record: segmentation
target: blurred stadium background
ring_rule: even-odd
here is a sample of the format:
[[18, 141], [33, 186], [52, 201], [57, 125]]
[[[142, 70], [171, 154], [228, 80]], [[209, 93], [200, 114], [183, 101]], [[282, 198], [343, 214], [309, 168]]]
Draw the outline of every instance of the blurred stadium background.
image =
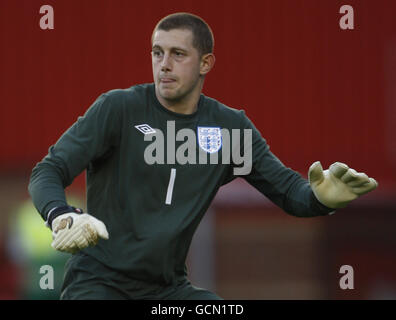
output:
[[[396, 299], [396, 60], [396, 1], [373, 1], [303, 0], [198, 1], [72, 0], [0, 0], [0, 139], [0, 299], [56, 299], [61, 285], [65, 255], [56, 253], [49, 247], [51, 236], [30, 202], [27, 187], [31, 170], [63, 132], [75, 121], [102, 92], [116, 88], [126, 88], [138, 83], [152, 82], [150, 51], [151, 32], [158, 20], [169, 13], [186, 11], [201, 15], [214, 30], [216, 64], [206, 81], [204, 93], [235, 108], [244, 109], [267, 140], [273, 152], [288, 166], [305, 176], [310, 164], [319, 159], [325, 168], [335, 161], [340, 161], [377, 179], [380, 188], [329, 217], [301, 219], [288, 216], [241, 179], [222, 188], [195, 237], [188, 260], [193, 283], [214, 290], [226, 299]], [[56, 279], [54, 290], [39, 290], [40, 265], [53, 265]], [[350, 4], [354, 8], [355, 30], [340, 30], [340, 6]], [[84, 205], [84, 173], [67, 191], [69, 202]], [[40, 30], [40, 7], [47, 4], [54, 8], [55, 30]], [[341, 290], [339, 285], [341, 265], [351, 265], [354, 270], [354, 290]]]

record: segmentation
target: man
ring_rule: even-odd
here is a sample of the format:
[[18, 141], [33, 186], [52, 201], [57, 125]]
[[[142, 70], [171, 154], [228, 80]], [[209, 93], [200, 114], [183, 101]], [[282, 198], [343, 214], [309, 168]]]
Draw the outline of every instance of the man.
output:
[[[29, 186], [29, 191], [36, 207], [53, 233], [53, 248], [73, 254], [67, 264], [61, 299], [221, 299], [216, 294], [194, 286], [188, 281], [185, 261], [193, 234], [219, 188], [240, 175], [276, 204], [292, 215], [305, 217], [329, 214], [377, 186], [377, 182], [363, 173], [358, 173], [344, 164], [336, 163], [324, 172], [319, 162], [314, 163], [309, 170], [309, 182], [280, 162], [270, 151], [266, 142], [243, 111], [231, 109], [201, 93], [205, 77], [214, 65], [213, 36], [209, 26], [199, 17], [184, 12], [167, 16], [158, 23], [152, 34], [152, 62], [154, 83], [138, 85], [124, 90], [113, 90], [100, 96], [82, 117], [65, 132], [55, 145], [49, 149], [49, 153], [33, 170]], [[87, 170], [87, 213], [68, 205], [63, 190], [85, 169]]]

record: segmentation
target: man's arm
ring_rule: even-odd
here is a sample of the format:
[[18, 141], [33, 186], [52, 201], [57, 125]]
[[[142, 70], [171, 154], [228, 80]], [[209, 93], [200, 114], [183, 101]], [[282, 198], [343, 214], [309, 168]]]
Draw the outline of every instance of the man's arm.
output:
[[65, 196], [64, 189], [71, 184], [75, 177], [88, 167], [89, 162], [101, 157], [112, 145], [116, 144], [119, 137], [119, 121], [117, 121], [118, 114], [109, 101], [110, 97], [104, 94], [97, 99], [87, 111], [83, 117], [79, 117], [77, 121], [62, 135], [55, 145], [50, 147], [48, 155], [40, 162], [36, 165], [32, 172], [28, 189], [35, 206], [45, 221], [48, 219], [48, 212], [56, 207], [66, 206], [67, 202]]
[[331, 214], [336, 210], [326, 206], [317, 200], [307, 180], [303, 178], [300, 174], [285, 166], [269, 149], [268, 145], [264, 141], [265, 147], [262, 151], [263, 153], [257, 161], [253, 160], [253, 165], [252, 172], [248, 175], [244, 177], [248, 182], [286, 212], [291, 215], [299, 217], [311, 217]]
[[[309, 182], [298, 173], [285, 166], [270, 150], [266, 142], [250, 120], [245, 116], [243, 116], [243, 127], [247, 129], [252, 129], [252, 170], [250, 174], [244, 177], [248, 182], [265, 195], [273, 202], [291, 215], [302, 217], [308, 217], [331, 214], [338, 208], [343, 207], [335, 204], [344, 199], [337, 198], [348, 188], [343, 184], [339, 182], [336, 187], [334, 180], [334, 176], [326, 173], [320, 175], [320, 169], [315, 166], [311, 167], [310, 174], [311, 178]], [[369, 191], [375, 188], [377, 184], [374, 179], [373, 186], [369, 187], [365, 185], [364, 190], [359, 188], [360, 195]], [[368, 177], [363, 174], [358, 174], [359, 178]], [[350, 201], [358, 197], [350, 195]], [[338, 175], [342, 173], [337, 169]], [[347, 172], [342, 169], [343, 173]], [[344, 200], [343, 206], [346, 205]], [[362, 180], [359, 184], [363, 184]]]

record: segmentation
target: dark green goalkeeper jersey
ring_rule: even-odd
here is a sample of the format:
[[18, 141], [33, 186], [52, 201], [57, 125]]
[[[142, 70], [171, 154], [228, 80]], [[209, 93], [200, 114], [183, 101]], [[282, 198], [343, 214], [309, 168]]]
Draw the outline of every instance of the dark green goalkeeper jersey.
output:
[[[219, 188], [235, 178], [235, 161], [223, 161], [218, 129], [252, 129], [252, 167], [249, 174], [241, 176], [286, 212], [296, 216], [309, 216], [326, 215], [332, 210], [320, 204], [315, 198], [307, 181], [297, 173], [286, 167], [271, 153], [266, 142], [243, 111], [230, 108], [213, 99], [201, 94], [196, 113], [189, 115], [178, 114], [170, 111], [161, 105], [156, 97], [154, 84], [142, 84], [123, 90], [113, 90], [101, 95], [78, 121], [73, 124], [49, 150], [48, 154], [33, 170], [29, 186], [29, 191], [36, 207], [46, 221], [49, 209], [67, 204], [64, 190], [82, 171], [86, 170], [87, 188], [87, 212], [104, 222], [109, 233], [109, 240], [100, 240], [98, 245], [82, 250], [87, 254], [109, 267], [125, 274], [134, 279], [163, 284], [169, 284], [186, 275], [185, 261], [193, 234]], [[178, 163], [175, 154], [184, 141], [176, 141], [175, 147], [168, 150], [180, 129], [190, 129], [196, 136], [198, 153], [218, 153], [218, 165], [208, 159], [206, 165], [200, 161], [184, 164]], [[147, 139], [154, 131], [163, 133], [165, 139]], [[161, 163], [154, 163], [146, 158], [150, 154]], [[243, 130], [240, 141], [242, 155], [244, 139]], [[169, 132], [170, 124], [174, 125], [174, 132]]]

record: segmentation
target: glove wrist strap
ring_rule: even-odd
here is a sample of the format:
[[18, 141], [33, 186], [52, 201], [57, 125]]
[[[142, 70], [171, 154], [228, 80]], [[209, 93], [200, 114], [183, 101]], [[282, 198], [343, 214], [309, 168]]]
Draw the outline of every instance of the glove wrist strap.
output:
[[82, 214], [83, 212], [83, 210], [79, 208], [76, 208], [72, 206], [67, 205], [65, 206], [57, 207], [51, 210], [48, 215], [47, 218], [46, 225], [52, 229], [52, 223], [55, 218], [63, 214], [73, 212], [73, 213]]

